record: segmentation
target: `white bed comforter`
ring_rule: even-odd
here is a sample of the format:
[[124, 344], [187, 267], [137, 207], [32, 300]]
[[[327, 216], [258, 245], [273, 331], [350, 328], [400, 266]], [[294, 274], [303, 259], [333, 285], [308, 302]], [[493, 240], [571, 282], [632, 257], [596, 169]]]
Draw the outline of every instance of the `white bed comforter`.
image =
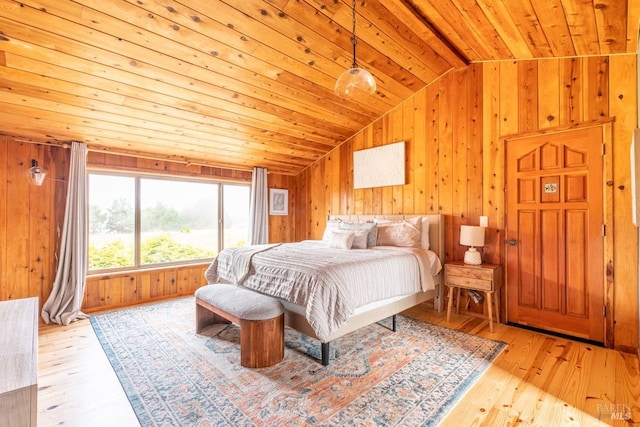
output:
[[305, 317], [320, 340], [327, 340], [353, 313], [356, 308], [366, 304], [388, 298], [434, 289], [435, 285], [433, 278], [441, 270], [441, 264], [435, 253], [417, 248], [406, 248], [381, 246], [360, 250], [347, 250], [331, 249], [322, 241], [305, 241], [297, 243], [252, 246], [222, 250], [205, 273], [208, 283], [233, 283], [307, 307]]

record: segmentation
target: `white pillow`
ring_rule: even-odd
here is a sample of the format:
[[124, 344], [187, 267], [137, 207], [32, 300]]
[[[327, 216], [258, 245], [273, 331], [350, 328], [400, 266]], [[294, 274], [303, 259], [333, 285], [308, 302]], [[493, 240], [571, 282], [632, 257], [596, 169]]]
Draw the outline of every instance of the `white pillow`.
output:
[[322, 241], [329, 242], [331, 239], [331, 234], [333, 230], [338, 230], [341, 222], [340, 220], [328, 220], [324, 231], [323, 234]]
[[347, 231], [335, 230], [331, 232], [331, 237], [329, 243], [329, 247], [335, 249], [351, 249], [354, 239], [354, 233]]
[[417, 247], [421, 247], [422, 227], [422, 221], [421, 217], [416, 217], [408, 220], [384, 222], [379, 222], [377, 227], [378, 235], [377, 244], [381, 246]]

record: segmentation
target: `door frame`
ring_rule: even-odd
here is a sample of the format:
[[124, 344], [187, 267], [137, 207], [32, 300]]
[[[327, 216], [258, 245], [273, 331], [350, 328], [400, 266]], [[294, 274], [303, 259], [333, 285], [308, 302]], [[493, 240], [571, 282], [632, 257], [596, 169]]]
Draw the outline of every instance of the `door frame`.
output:
[[[506, 265], [507, 243], [506, 232], [508, 224], [507, 212], [506, 210], [508, 193], [506, 180], [507, 166], [507, 142], [513, 143], [525, 139], [547, 135], [551, 135], [596, 127], [600, 127], [602, 132], [603, 158], [603, 180], [602, 184], [603, 198], [603, 223], [604, 230], [603, 253], [604, 257], [603, 264], [604, 277], [602, 278], [603, 290], [603, 303], [605, 308], [604, 329], [604, 346], [610, 348], [614, 347], [614, 265], [614, 251], [613, 238], [614, 234], [613, 207], [613, 151], [612, 147], [614, 118], [606, 118], [567, 126], [548, 128], [535, 131], [511, 135], [502, 137], [503, 163], [504, 167], [503, 174], [505, 178], [502, 204], [505, 208], [503, 222], [505, 228], [502, 255], [505, 274], [505, 285], [509, 279], [507, 273], [508, 269]], [[504, 285], [504, 293], [505, 311], [504, 315], [505, 321], [509, 321], [506, 306], [509, 297], [508, 292], [508, 287]]]

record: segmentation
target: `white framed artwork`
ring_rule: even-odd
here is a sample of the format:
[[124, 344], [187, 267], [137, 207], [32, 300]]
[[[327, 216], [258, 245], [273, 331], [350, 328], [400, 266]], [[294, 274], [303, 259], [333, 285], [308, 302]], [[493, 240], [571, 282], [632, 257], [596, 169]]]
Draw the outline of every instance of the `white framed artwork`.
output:
[[357, 151], [353, 153], [354, 178], [354, 189], [372, 188], [405, 184], [405, 142], [404, 141]]
[[271, 188], [269, 195], [270, 209], [269, 211], [270, 215], [288, 215], [288, 190], [282, 189]]

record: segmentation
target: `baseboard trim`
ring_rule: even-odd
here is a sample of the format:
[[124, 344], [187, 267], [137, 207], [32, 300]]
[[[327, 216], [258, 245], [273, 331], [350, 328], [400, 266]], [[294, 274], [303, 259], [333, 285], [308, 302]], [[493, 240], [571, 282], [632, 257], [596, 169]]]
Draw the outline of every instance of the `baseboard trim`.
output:
[[508, 325], [531, 331], [544, 334], [575, 341], [596, 346], [606, 348], [603, 343], [579, 337], [572, 336], [570, 335], [534, 327], [528, 325], [524, 325], [512, 322], [507, 322]]

